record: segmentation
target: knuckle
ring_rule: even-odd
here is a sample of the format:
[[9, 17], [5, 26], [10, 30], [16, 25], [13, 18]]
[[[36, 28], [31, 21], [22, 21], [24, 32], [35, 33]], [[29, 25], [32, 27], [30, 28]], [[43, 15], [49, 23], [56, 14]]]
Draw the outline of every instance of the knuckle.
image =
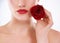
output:
[[46, 12], [50, 14], [52, 13], [46, 9], [45, 10]]
[[51, 22], [51, 26], [52, 25], [55, 23]]
[[54, 24], [53, 21], [49, 21], [51, 22], [48, 24], [53, 25]]

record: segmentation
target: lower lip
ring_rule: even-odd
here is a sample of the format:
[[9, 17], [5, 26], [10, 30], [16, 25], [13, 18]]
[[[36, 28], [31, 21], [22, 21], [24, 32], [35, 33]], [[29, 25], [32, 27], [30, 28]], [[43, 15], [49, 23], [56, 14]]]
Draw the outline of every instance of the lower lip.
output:
[[28, 12], [24, 10], [18, 10], [17, 12], [20, 14], [26, 14]]

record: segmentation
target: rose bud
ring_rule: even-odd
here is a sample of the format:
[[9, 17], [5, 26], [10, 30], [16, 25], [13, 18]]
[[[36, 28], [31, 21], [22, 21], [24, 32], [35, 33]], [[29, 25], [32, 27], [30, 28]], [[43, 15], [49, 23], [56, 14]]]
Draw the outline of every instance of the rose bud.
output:
[[32, 16], [37, 20], [39, 20], [44, 17], [45, 17], [45, 12], [43, 6], [39, 5], [34, 5], [36, 6], [31, 7], [30, 11]]

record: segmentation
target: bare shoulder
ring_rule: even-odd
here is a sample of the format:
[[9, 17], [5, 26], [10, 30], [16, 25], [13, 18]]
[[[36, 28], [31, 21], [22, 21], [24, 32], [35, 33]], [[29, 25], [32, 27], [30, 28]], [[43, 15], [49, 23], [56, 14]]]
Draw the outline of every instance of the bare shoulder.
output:
[[4, 35], [7, 31], [6, 27], [4, 26], [0, 26], [0, 35], [4, 33]]
[[50, 43], [60, 43], [60, 32], [59, 32], [55, 30], [52, 29], [50, 30], [48, 36], [49, 34], [49, 39]]
[[4, 33], [4, 27], [2, 26], [0, 26], [0, 43], [3, 43], [1, 42], [2, 40], [2, 36]]
[[4, 29], [4, 27], [2, 26], [0, 26], [0, 34]]

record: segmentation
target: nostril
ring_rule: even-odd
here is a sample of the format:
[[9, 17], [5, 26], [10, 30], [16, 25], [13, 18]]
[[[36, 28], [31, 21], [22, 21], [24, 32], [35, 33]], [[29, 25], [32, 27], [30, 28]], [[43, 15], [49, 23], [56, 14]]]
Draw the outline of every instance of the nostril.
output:
[[25, 5], [24, 4], [20, 4], [17, 6], [21, 7], [25, 7]]

